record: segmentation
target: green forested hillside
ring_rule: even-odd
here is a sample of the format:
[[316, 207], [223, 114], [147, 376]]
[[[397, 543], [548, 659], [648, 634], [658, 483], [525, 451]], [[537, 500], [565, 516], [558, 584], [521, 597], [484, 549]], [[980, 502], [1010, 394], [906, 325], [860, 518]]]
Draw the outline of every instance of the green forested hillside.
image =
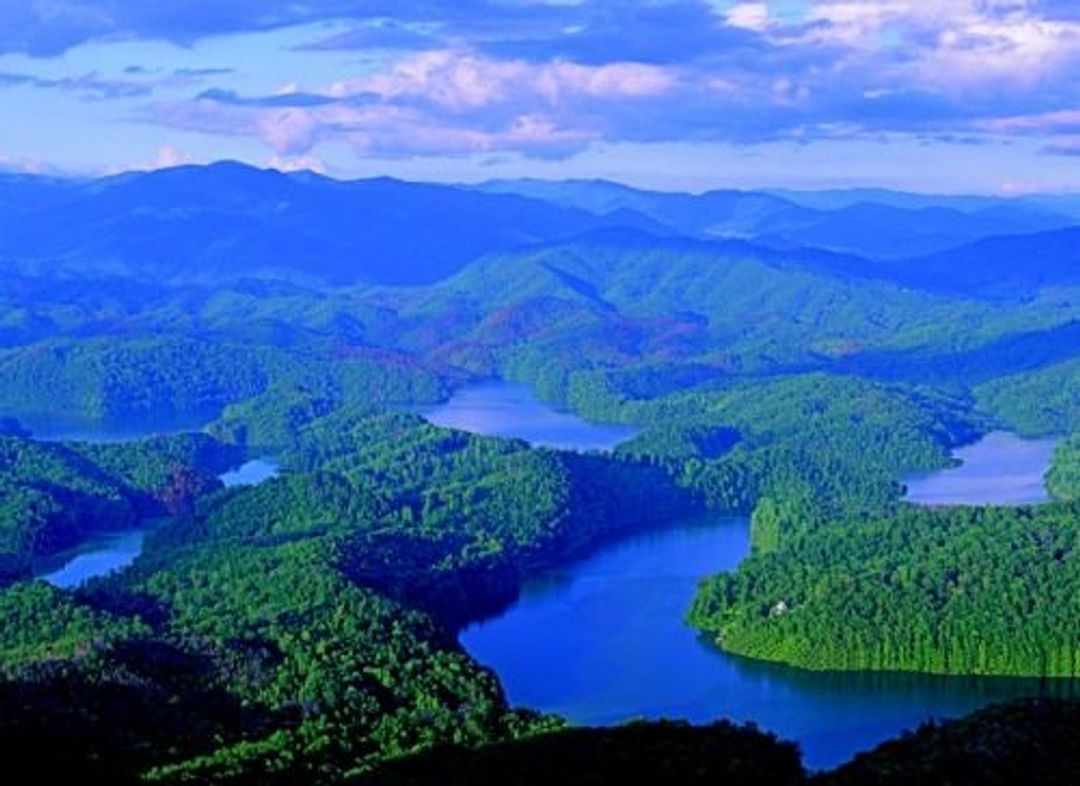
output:
[[52, 554], [77, 544], [93, 532], [128, 529], [152, 517], [183, 512], [200, 496], [221, 486], [216, 476], [242, 460], [243, 452], [201, 435], [178, 435], [119, 445], [92, 445], [84, 443], [42, 443], [24, 437], [0, 436], [0, 585], [10, 576], [26, 574], [31, 557]]
[[[362, 409], [342, 409], [301, 429], [295, 447], [283, 457], [291, 472], [257, 487], [228, 489], [201, 498], [194, 510], [149, 535], [146, 552], [132, 568], [71, 595], [20, 583], [0, 592], [0, 603], [27, 610], [0, 633], [0, 671], [7, 679], [0, 697], [18, 697], [24, 720], [11, 733], [32, 734], [51, 723], [76, 735], [93, 725], [94, 748], [113, 752], [104, 762], [89, 758], [85, 765], [130, 777], [141, 772], [152, 781], [249, 782], [261, 779], [334, 781], [351, 772], [365, 772], [383, 759], [435, 745], [502, 740], [558, 725], [558, 721], [510, 710], [494, 677], [464, 655], [450, 632], [465, 619], [514, 596], [522, 573], [582, 551], [620, 530], [657, 522], [693, 507], [659, 469], [635, 462], [532, 450], [520, 442], [480, 438], [436, 428], [411, 415], [375, 413]], [[135, 689], [146, 696], [173, 695], [175, 699], [144, 709], [140, 722], [187, 730], [169, 747], [138, 733], [122, 709], [98, 696], [101, 689], [119, 696]], [[62, 689], [79, 698], [75, 706], [56, 707], [49, 698]]]
[[1080, 357], [1027, 373], [1006, 376], [983, 384], [976, 388], [976, 394], [980, 403], [984, 408], [1000, 417], [1004, 422], [1021, 433], [1029, 435], [1059, 434], [1080, 431]]
[[272, 281], [238, 280], [216, 287], [199, 282], [129, 281], [119, 276], [55, 281], [45, 275], [0, 277], [0, 411], [81, 414], [92, 417], [212, 412], [271, 390], [307, 389], [326, 397], [370, 402], [433, 400], [470, 375], [508, 377], [528, 382], [546, 398], [569, 403], [580, 375], [604, 374], [623, 393], [646, 377], [677, 380], [675, 387], [710, 378], [790, 374], [824, 370], [921, 384], [984, 385], [989, 409], [999, 411], [997, 377], [1033, 373], [1071, 358], [1080, 314], [1072, 283], [1048, 286], [1008, 305], [959, 292], [932, 294], [859, 274], [859, 260], [838, 261], [815, 250], [770, 251], [745, 243], [708, 243], [619, 231], [491, 254], [451, 278], [421, 287], [329, 288]]
[[950, 448], [974, 439], [983, 421], [967, 397], [934, 389], [877, 383], [853, 377], [815, 374], [711, 384], [649, 399], [623, 399], [604, 374], [578, 378], [572, 394], [583, 410], [599, 416], [648, 424], [639, 436], [617, 448], [620, 454], [644, 456], [668, 468], [681, 484], [695, 491], [714, 509], [745, 514], [760, 509], [754, 520], [754, 544], [769, 548], [794, 535], [824, 525], [830, 518], [889, 510], [902, 496], [901, 476], [912, 472], [947, 466]]
[[698, 727], [683, 723], [663, 722], [631, 724], [613, 729], [573, 729], [475, 749], [449, 748], [391, 763], [371, 777], [352, 781], [363, 786], [496, 786], [526, 786], [555, 783], [585, 786], [624, 783], [724, 784], [730, 786], [797, 786], [806, 780], [795, 746], [749, 726], [736, 726], [726, 721]]
[[1080, 705], [1070, 701], [1032, 700], [991, 707], [959, 720], [926, 725], [909, 734], [883, 744], [835, 771], [809, 774], [799, 770], [790, 747], [754, 730], [723, 723], [698, 728], [676, 723], [635, 724], [608, 730], [569, 730], [512, 743], [488, 746], [475, 750], [447, 749], [395, 762], [370, 779], [360, 779], [357, 783], [397, 786], [454, 786], [468, 784], [511, 784], [515, 786], [538, 786], [555, 781], [572, 784], [616, 784], [630, 782], [696, 784], [758, 784], [770, 786], [807, 783], [817, 786], [920, 786], [945, 783], [960, 786], [1011, 786], [1032, 781], [1047, 786], [1070, 786], [1080, 762], [1073, 740], [1080, 729]]
[[[1076, 307], [1067, 300], [1018, 304], [1007, 310], [974, 298], [937, 296], [850, 274], [836, 275], [810, 252], [768, 252], [741, 244], [716, 245], [624, 235], [591, 238], [482, 260], [440, 285], [418, 294], [405, 308], [424, 317], [423, 330], [454, 313], [454, 333], [445, 351], [462, 362], [491, 363], [554, 394], [565, 394], [565, 378], [552, 385], [552, 375], [660, 359], [669, 362], [694, 358], [727, 373], [847, 363], [870, 357], [876, 370], [897, 373], [915, 357], [968, 350], [1012, 332], [1045, 329], [1076, 318]], [[406, 335], [407, 345], [426, 340], [425, 335]]]
[[[837, 248], [930, 244], [972, 227], [1047, 217], [959, 199], [912, 225], [890, 224], [924, 212], [845, 203], [841, 217], [766, 194], [668, 198], [608, 188], [566, 187], [583, 211], [540, 201], [389, 181], [339, 183], [312, 175], [287, 176], [226, 165], [66, 185], [0, 179], [0, 747], [10, 767], [113, 782], [270, 784], [463, 780], [494, 766], [512, 782], [609, 782], [613, 776], [737, 783], [809, 783], [792, 747], [747, 727], [663, 725], [559, 733], [564, 722], [510, 706], [494, 674], [471, 659], [454, 639], [462, 624], [513, 601], [525, 576], [583, 554], [606, 540], [700, 510], [752, 515], [753, 555], [735, 570], [704, 581], [689, 618], [731, 652], [806, 668], [1076, 678], [1080, 583], [1076, 434], [1080, 431], [1080, 301], [1073, 261], [1076, 231], [982, 242], [939, 257], [880, 262], [797, 245], [800, 236]], [[1018, 706], [916, 734], [813, 783], [932, 783], [1025, 772], [1052, 785], [1064, 769], [1042, 745], [1076, 735], [1074, 707]], [[641, 432], [610, 455], [561, 453], [434, 427], [396, 406], [443, 400], [463, 384], [493, 378], [525, 382], [543, 398], [590, 419], [636, 425]], [[1041, 507], [916, 510], [902, 502], [907, 473], [949, 467], [953, 450], [996, 428], [1065, 437], [1046, 480], [1058, 501]], [[31, 558], [72, 547], [94, 531], [132, 526], [161, 517], [134, 567], [69, 592], [28, 581]], [[35, 442], [26, 423], [72, 417], [131, 427], [183, 420], [205, 431], [115, 445]], [[256, 487], [223, 488], [216, 475], [248, 457], [275, 457], [283, 474]], [[769, 225], [772, 245], [703, 236]]]
[[1069, 786], [1080, 769], [1080, 752], [1074, 742], [1080, 730], [1080, 701], [1029, 700], [987, 708], [955, 721], [937, 724], [930, 723], [903, 737], [883, 744], [833, 772], [818, 775], [812, 782], [826, 786], [921, 786], [932, 783], [959, 786], [1011, 786], [1015, 784], [1036, 783], [1046, 786]]
[[94, 419], [186, 415], [207, 415], [231, 403], [250, 400], [276, 386], [303, 387], [329, 397], [369, 402], [431, 400], [443, 390], [439, 378], [419, 365], [391, 357], [336, 357], [280, 349], [269, 345], [249, 345], [171, 337], [153, 339], [57, 341], [0, 354], [0, 410], [41, 414], [75, 414]]
[[1053, 457], [1051, 467], [1046, 478], [1047, 487], [1055, 497], [1065, 500], [1075, 500], [1080, 498], [1080, 434], [1074, 434], [1058, 446]]
[[1080, 508], [1071, 503], [1028, 508], [963, 508], [936, 510], [903, 509], [893, 516], [869, 520], [835, 521], [810, 537], [791, 540], [783, 548], [751, 557], [734, 573], [713, 577], [703, 584], [689, 615], [692, 622], [710, 633], [719, 645], [733, 652], [819, 670], [875, 669], [953, 674], [992, 674], [1075, 678], [1080, 672], [1080, 650], [1076, 645], [1076, 620], [1080, 618]]

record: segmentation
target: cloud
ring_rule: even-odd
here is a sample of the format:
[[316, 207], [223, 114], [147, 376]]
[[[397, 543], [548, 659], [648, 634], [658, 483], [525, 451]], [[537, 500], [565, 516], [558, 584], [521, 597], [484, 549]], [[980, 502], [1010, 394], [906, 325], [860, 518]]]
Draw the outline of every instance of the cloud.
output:
[[[186, 78], [201, 88], [180, 101], [156, 101], [137, 113], [142, 120], [195, 131], [258, 138], [278, 157], [306, 156], [323, 143], [341, 142], [364, 154], [413, 155], [480, 152], [564, 156], [597, 142], [734, 141], [845, 139], [886, 140], [899, 133], [947, 145], [1018, 136], [1040, 137], [1048, 145], [1072, 131], [1017, 120], [1050, 117], [1080, 104], [1080, 21], [1075, 2], [1048, 0], [803, 0], [784, 2], [693, 0], [454, 0], [159, 0], [153, 3], [106, 0], [0, 0], [0, 13], [10, 11], [0, 29], [0, 50], [53, 54], [86, 40], [162, 39], [185, 45], [202, 37], [324, 22], [289, 36], [311, 38], [286, 58], [295, 71], [278, 75], [284, 81], [304, 81], [267, 94], [251, 94], [252, 74], [219, 69], [125, 70], [119, 79], [91, 73], [60, 79], [8, 74], [7, 83], [58, 89], [86, 97], [145, 97]], [[306, 73], [303, 58], [319, 64]], [[335, 60], [342, 73], [327, 76]]]
[[741, 28], [760, 32], [769, 29], [770, 21], [768, 6], [765, 2], [744, 2], [733, 6], [725, 12], [724, 17], [727, 24], [732, 27]]
[[466, 50], [437, 50], [409, 55], [382, 70], [327, 85], [318, 91], [304, 92], [292, 85], [272, 96], [246, 96], [224, 89], [205, 90], [192, 101], [155, 104], [144, 114], [148, 121], [186, 129], [256, 137], [282, 157], [304, 155], [323, 140], [343, 141], [364, 154], [400, 155], [489, 153], [513, 150], [544, 157], [568, 155], [616, 131], [608, 122], [613, 113], [652, 112], [656, 100], [681, 91], [678, 75], [666, 67], [622, 61], [594, 66], [560, 60], [539, 64], [520, 59], [497, 59]]
[[1080, 155], [1080, 109], [1065, 109], [1036, 114], [1009, 116], [989, 119], [979, 124], [983, 129], [995, 133], [1012, 135], [1032, 136], [1045, 141], [1040, 150], [1043, 154], [1074, 157]]
[[1080, 109], [1068, 109], [1037, 114], [995, 118], [977, 124], [988, 131], [1006, 133], [1062, 133], [1067, 132], [1080, 134]]
[[294, 156], [304, 154], [312, 148], [318, 131], [319, 121], [314, 115], [299, 108], [290, 108], [261, 115], [256, 122], [260, 138], [281, 156]]
[[315, 156], [307, 155], [298, 157], [274, 156], [266, 161], [267, 168], [275, 169], [282, 172], [312, 171], [321, 174], [327, 174], [328, 168], [323, 160]]
[[86, 97], [101, 99], [126, 98], [149, 95], [154, 89], [154, 84], [127, 79], [113, 79], [103, 78], [95, 72], [59, 78], [48, 78], [22, 73], [0, 72], [0, 87], [20, 87], [25, 86], [43, 89], [53, 89], [80, 94]]
[[501, 60], [453, 50], [437, 50], [414, 55], [401, 61], [388, 71], [338, 83], [331, 87], [330, 93], [338, 98], [353, 95], [376, 96], [384, 100], [415, 99], [459, 111], [506, 103], [540, 103], [549, 105], [584, 97], [598, 100], [649, 97], [668, 93], [678, 81], [673, 72], [658, 66], [628, 62], [616, 62], [598, 66], [585, 65], [559, 60], [538, 65], [522, 60]]
[[297, 90], [284, 91], [270, 96], [244, 97], [235, 91], [218, 88], [211, 88], [199, 94], [197, 99], [238, 106], [267, 107], [309, 107], [335, 103], [337, 99], [331, 96], [308, 93]]
[[299, 3], [288, 0], [155, 0], [151, 2], [133, 2], [129, 0], [0, 0], [0, 52], [21, 52], [36, 56], [55, 56], [78, 44], [101, 39], [151, 39], [186, 44], [207, 36], [269, 29], [327, 19], [351, 16], [358, 4], [344, 0], [321, 0], [317, 2]]
[[1080, 135], [1068, 136], [1056, 140], [1046, 145], [1042, 148], [1041, 152], [1048, 155], [1056, 155], [1072, 157], [1080, 156]]
[[48, 173], [50, 169], [45, 163], [38, 159], [22, 156], [11, 156], [0, 153], [0, 173], [25, 174], [39, 175]]
[[235, 69], [231, 68], [217, 67], [206, 67], [202, 68], [180, 68], [173, 70], [172, 75], [178, 78], [200, 79], [204, 78], [227, 75], [235, 73]]
[[357, 24], [347, 31], [320, 38], [297, 47], [298, 51], [340, 51], [363, 50], [421, 50], [430, 48], [441, 39], [432, 34], [392, 19], [377, 19], [366, 23]]
[[423, 155], [459, 155], [513, 150], [544, 157], [569, 155], [603, 136], [595, 129], [563, 125], [553, 113], [522, 111], [507, 108], [483, 120], [469, 113], [464, 116], [426, 112], [410, 104], [357, 102], [350, 96], [335, 103], [308, 107], [268, 108], [259, 102], [223, 103], [205, 97], [192, 102], [156, 105], [148, 109], [146, 120], [176, 128], [227, 135], [257, 137], [283, 160], [308, 156], [318, 143], [331, 140], [348, 144], [360, 155], [406, 156]]
[[60, 77], [47, 77], [29, 73], [9, 72], [0, 72], [0, 87], [28, 87], [72, 93], [84, 98], [97, 100], [134, 98], [148, 96], [162, 88], [184, 88], [199, 84], [209, 77], [230, 74], [232, 69], [176, 69], [162, 76], [156, 75], [148, 69], [138, 66], [128, 66], [122, 70], [123, 77], [107, 77], [96, 71]]
[[109, 175], [119, 174], [130, 171], [152, 171], [173, 168], [197, 163], [196, 159], [189, 154], [169, 145], [165, 145], [157, 148], [151, 157], [133, 162], [126, 162], [121, 165], [115, 165], [106, 169], [102, 174]]

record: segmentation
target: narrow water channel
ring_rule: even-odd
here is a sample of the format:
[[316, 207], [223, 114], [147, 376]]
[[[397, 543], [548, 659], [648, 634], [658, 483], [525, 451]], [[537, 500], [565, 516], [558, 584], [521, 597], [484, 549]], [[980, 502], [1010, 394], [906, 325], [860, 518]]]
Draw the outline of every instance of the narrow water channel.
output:
[[[497, 616], [471, 626], [461, 633], [461, 643], [476, 659], [496, 670], [513, 704], [557, 713], [579, 724], [613, 724], [636, 718], [681, 718], [700, 723], [722, 718], [751, 722], [801, 744], [808, 767], [828, 768], [930, 718], [956, 717], [991, 702], [1040, 693], [1044, 688], [1036, 681], [872, 673], [816, 674], [736, 657], [719, 650], [682, 621], [701, 577], [735, 567], [749, 553], [749, 526], [746, 518], [708, 518], [672, 522], [660, 530], [630, 536], [585, 559], [527, 581], [517, 602]], [[597, 426], [559, 412], [556, 430], [549, 434], [544, 427], [554, 415], [519, 387], [488, 384], [464, 391], [427, 414], [430, 420], [480, 433], [519, 437], [538, 443], [584, 448], [613, 444], [608, 426]], [[1049, 453], [1044, 449], [1018, 452], [1014, 442], [995, 437], [979, 450], [980, 462], [993, 463], [993, 450], [1004, 449], [1011, 460], [1003, 465], [1005, 473], [1042, 476]], [[978, 502], [987, 502], [994, 484], [983, 470]], [[1022, 454], [1031, 464], [1020, 468], [1015, 461]], [[1000, 483], [998, 488], [1015, 490], [1015, 483]], [[961, 502], [955, 485], [950, 499]], [[971, 463], [972, 451], [962, 454]]]

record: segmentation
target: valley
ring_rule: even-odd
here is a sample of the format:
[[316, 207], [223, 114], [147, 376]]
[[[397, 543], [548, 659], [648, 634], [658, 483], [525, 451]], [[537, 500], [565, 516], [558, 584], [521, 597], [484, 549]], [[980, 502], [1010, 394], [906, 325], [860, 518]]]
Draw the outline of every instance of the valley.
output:
[[[441, 756], [518, 756], [595, 734], [623, 757], [626, 745], [697, 746], [715, 738], [748, 773], [767, 759], [793, 765], [756, 783], [827, 781], [906, 746], [954, 744], [919, 725], [934, 717], [962, 737], [1014, 722], [1051, 737], [1070, 716], [1080, 665], [1074, 634], [1080, 595], [1075, 437], [1080, 409], [1073, 214], [1026, 201], [963, 201], [877, 194], [872, 209], [844, 197], [737, 192], [674, 196], [588, 183], [471, 188], [281, 174], [228, 163], [77, 184], [4, 180], [8, 219], [26, 227], [1, 237], [0, 450], [0, 707], [9, 708], [0, 732], [27, 750], [62, 738], [72, 765], [117, 782], [334, 783], [382, 777]], [[131, 250], [180, 232], [191, 241], [149, 256]], [[418, 214], [434, 223], [410, 244]]]

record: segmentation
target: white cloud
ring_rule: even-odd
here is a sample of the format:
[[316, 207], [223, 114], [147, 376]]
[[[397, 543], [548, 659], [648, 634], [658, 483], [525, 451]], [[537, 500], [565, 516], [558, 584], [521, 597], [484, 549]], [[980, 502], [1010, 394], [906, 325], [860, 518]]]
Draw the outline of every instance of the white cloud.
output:
[[42, 161], [32, 158], [21, 156], [12, 156], [0, 154], [0, 172], [11, 172], [23, 174], [43, 174], [49, 169]]
[[770, 25], [770, 19], [768, 7], [765, 2], [746, 2], [735, 5], [724, 13], [725, 22], [730, 26], [738, 28], [756, 31], [765, 31]]
[[312, 155], [294, 156], [274, 156], [267, 160], [266, 167], [283, 172], [311, 171], [321, 174], [326, 174], [328, 170], [326, 163], [320, 158]]
[[421, 99], [457, 111], [467, 111], [504, 103], [537, 100], [552, 104], [577, 97], [612, 100], [655, 96], [671, 90], [676, 84], [676, 75], [670, 70], [659, 66], [629, 62], [617, 62], [594, 66], [558, 60], [538, 64], [518, 59], [496, 59], [466, 51], [434, 50], [406, 57], [387, 70], [351, 80], [335, 83], [328, 91], [329, 95], [340, 98], [371, 93], [385, 100], [402, 99]]
[[258, 119], [257, 124], [260, 138], [280, 155], [294, 155], [305, 152], [311, 148], [315, 141], [318, 127], [318, 122], [312, 113], [299, 107], [264, 112]]
[[865, 69], [869, 63], [911, 83], [957, 92], [978, 88], [1007, 89], [1027, 89], [1049, 77], [1061, 76], [1080, 65], [1080, 22], [1044, 19], [1033, 0], [879, 0], [823, 0], [814, 4], [807, 17], [808, 25], [794, 38], [786, 39], [789, 44], [845, 47], [850, 50], [847, 65]]
[[990, 119], [978, 122], [978, 127], [988, 131], [1003, 133], [1021, 132], [1050, 133], [1071, 132], [1080, 134], [1080, 109], [1070, 109], [1027, 115], [1021, 115]]

